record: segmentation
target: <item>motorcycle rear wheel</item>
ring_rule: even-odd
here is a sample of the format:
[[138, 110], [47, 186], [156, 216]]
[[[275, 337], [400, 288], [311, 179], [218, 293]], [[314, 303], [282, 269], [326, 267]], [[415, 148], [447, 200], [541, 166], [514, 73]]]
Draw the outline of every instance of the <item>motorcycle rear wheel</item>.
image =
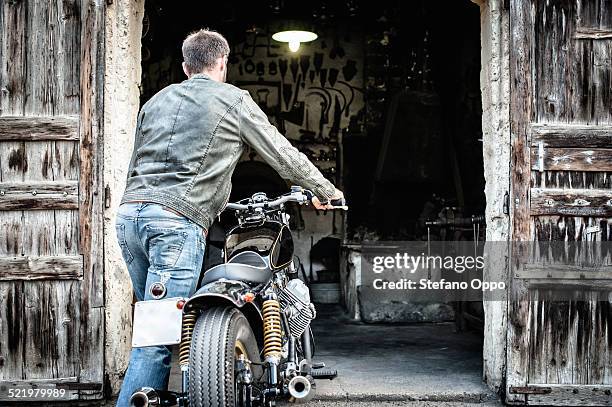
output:
[[[237, 358], [242, 354], [249, 360], [255, 363], [260, 363], [259, 351], [255, 337], [246, 318], [237, 308], [229, 307], [217, 307], [206, 309], [199, 317], [194, 328], [190, 350], [189, 375], [189, 395], [190, 407], [235, 407], [242, 386], [236, 386], [236, 377], [235, 366]], [[257, 365], [251, 365], [255, 382], [261, 375], [261, 367]]]

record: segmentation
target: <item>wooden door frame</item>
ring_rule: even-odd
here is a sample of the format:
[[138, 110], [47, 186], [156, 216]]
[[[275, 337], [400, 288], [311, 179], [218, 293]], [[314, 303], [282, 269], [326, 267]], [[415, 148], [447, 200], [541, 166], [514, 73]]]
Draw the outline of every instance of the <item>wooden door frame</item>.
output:
[[[492, 107], [483, 112], [483, 151], [490, 151], [490, 156], [485, 155], [485, 169], [487, 201], [486, 219], [488, 241], [509, 241], [509, 216], [503, 213], [502, 203], [510, 184], [510, 120], [508, 112], [509, 91], [508, 60], [509, 31], [508, 24], [508, 10], [504, 8], [504, 0], [470, 0], [481, 8], [481, 83], [483, 107]], [[113, 121], [113, 112], [121, 112], [124, 117], [136, 117], [139, 107], [140, 69], [136, 78], [125, 79], [125, 74], [117, 75], [123, 69], [116, 67], [128, 60], [139, 65], [141, 52], [140, 36], [145, 1], [114, 0], [112, 4], [107, 5], [106, 47], [112, 58], [107, 57], [106, 87], [107, 91], [105, 108], [106, 151], [112, 151], [112, 143], [122, 142], [122, 152], [129, 149], [135, 123]], [[105, 185], [110, 186], [110, 208], [106, 208], [106, 226], [110, 231], [104, 244], [105, 265], [106, 307], [114, 312], [108, 314], [106, 325], [108, 339], [106, 354], [114, 356], [114, 360], [106, 362], [106, 372], [109, 376], [113, 393], [119, 390], [120, 378], [127, 363], [130, 349], [125, 339], [130, 335], [116, 333], [117, 327], [125, 328], [125, 316], [131, 315], [131, 306], [126, 292], [109, 290], [109, 287], [121, 287], [126, 284], [118, 279], [127, 276], [116, 242], [111, 235], [114, 231], [112, 224], [115, 210], [124, 187], [123, 175], [129, 158], [113, 152], [114, 156], [105, 158]], [[507, 303], [503, 301], [492, 301], [485, 305], [485, 339], [483, 349], [483, 378], [492, 390], [499, 391], [504, 387], [506, 360]], [[129, 18], [115, 21], [110, 18], [123, 9]], [[127, 134], [118, 141], [121, 132]]]
[[80, 90], [81, 94], [79, 134], [80, 134], [79, 152], [80, 164], [79, 189], [79, 248], [84, 255], [83, 276], [81, 287], [81, 296], [80, 347], [81, 365], [79, 381], [79, 399], [103, 399], [105, 326], [104, 289], [104, 265], [103, 212], [104, 208], [103, 159], [103, 127], [105, 51], [105, 10], [106, 2], [102, 0], [85, 0], [82, 11]]
[[[533, 43], [531, 21], [531, 1], [518, 2], [511, 0], [509, 14], [518, 17], [509, 22], [510, 34], [510, 108], [511, 142], [512, 146], [510, 207], [511, 211], [511, 241], [528, 241], [530, 236], [529, 189], [530, 185], [529, 126], [532, 120], [532, 101], [533, 97], [532, 70], [532, 47]], [[521, 301], [508, 301], [508, 317], [512, 315], [512, 322], [508, 322], [507, 347], [507, 371], [513, 371], [512, 375], [506, 373], [506, 401], [510, 403], [525, 403], [525, 394], [515, 394], [510, 391], [511, 387], [524, 387], [527, 382], [528, 358], [522, 357], [527, 354], [529, 346], [527, 339], [529, 335], [520, 335], [520, 330], [529, 329], [528, 319], [529, 303], [524, 297], [526, 288], [517, 280], [511, 287], [516, 292], [511, 295], [515, 298], [521, 297]], [[518, 258], [515, 252], [510, 255]], [[510, 270], [515, 265], [509, 264]]]

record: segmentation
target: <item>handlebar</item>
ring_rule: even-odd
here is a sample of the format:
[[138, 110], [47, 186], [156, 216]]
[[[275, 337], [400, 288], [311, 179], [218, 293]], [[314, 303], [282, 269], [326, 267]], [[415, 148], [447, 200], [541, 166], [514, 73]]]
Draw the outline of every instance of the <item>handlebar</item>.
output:
[[308, 200], [305, 194], [301, 193], [292, 193], [289, 195], [285, 195], [273, 200], [255, 203], [246, 204], [234, 203], [228, 203], [225, 209], [240, 210], [245, 210], [259, 208], [268, 208], [277, 207], [285, 203], [290, 202], [304, 203]]
[[[243, 211], [259, 208], [270, 208], [278, 207], [287, 202], [295, 202], [301, 204], [311, 202], [314, 195], [311, 191], [303, 189], [298, 190], [294, 190], [290, 193], [279, 197], [273, 200], [269, 200], [244, 204], [240, 203], [228, 203], [224, 209]], [[349, 210], [344, 199], [338, 199], [336, 200], [331, 200], [330, 203], [336, 209]]]

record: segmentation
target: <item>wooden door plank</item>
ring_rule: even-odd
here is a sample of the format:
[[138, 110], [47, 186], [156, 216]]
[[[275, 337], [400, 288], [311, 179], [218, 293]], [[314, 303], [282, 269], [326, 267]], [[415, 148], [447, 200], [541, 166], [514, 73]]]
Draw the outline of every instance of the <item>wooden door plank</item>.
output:
[[[531, 97], [533, 88], [533, 74], [531, 62], [533, 41], [532, 10], [531, 2], [520, 0], [510, 0], [509, 20], [510, 24], [510, 103], [510, 118], [512, 151], [511, 164], [511, 192], [510, 196], [511, 241], [527, 241], [530, 236], [530, 218], [528, 200], [530, 173], [528, 136], [529, 138], [529, 125], [533, 120], [533, 101]], [[508, 316], [506, 383], [506, 401], [511, 402], [525, 402], [525, 396], [507, 392], [510, 386], [525, 386], [527, 382], [528, 360], [524, 356], [528, 351], [528, 341], [530, 325], [529, 303], [525, 286], [515, 280], [509, 293]], [[511, 268], [517, 268], [515, 261], [524, 255], [513, 250]]]
[[[25, 16], [26, 8], [24, 2], [5, 2], [0, 3], [0, 86], [0, 115], [22, 115], [25, 95], [25, 84], [22, 79], [25, 68]], [[0, 373], [0, 379], [10, 379], [23, 376], [24, 343], [21, 338], [25, 323], [23, 316], [25, 307], [23, 293], [23, 282], [0, 282], [0, 298], [2, 298], [0, 309]], [[0, 233], [0, 255], [20, 255], [22, 244], [22, 211], [7, 211], [0, 214], [0, 225], [5, 233]], [[23, 170], [25, 165], [22, 142], [0, 142], [0, 181], [11, 182], [23, 181]]]
[[[78, 375], [80, 367], [80, 334], [79, 329], [80, 317], [80, 280], [44, 279], [24, 282], [24, 294], [26, 298], [24, 345], [28, 351], [24, 358], [24, 378], [39, 379]], [[68, 2], [35, 2], [27, 2], [26, 41], [26, 55], [27, 77], [23, 78], [28, 96], [25, 101], [24, 112], [26, 116], [42, 116], [63, 115], [72, 113], [65, 108], [67, 97], [64, 91], [63, 70], [79, 69], [78, 64], [65, 64], [57, 59], [63, 58], [64, 52], [62, 33], [65, 23], [65, 15], [61, 10]], [[56, 139], [65, 140], [74, 139], [78, 121], [73, 119], [54, 130], [69, 134], [57, 137], [47, 134], [30, 134], [30, 140], [24, 142], [28, 167], [24, 172], [24, 182], [52, 182], [54, 178]], [[35, 210], [24, 210], [24, 234], [23, 253], [30, 256], [49, 256], [58, 257], [59, 251], [56, 230], [56, 211], [47, 208]], [[73, 268], [61, 269], [56, 267], [54, 271], [61, 273], [74, 272]], [[42, 200], [31, 204], [45, 205]], [[73, 208], [73, 204], [59, 206]], [[80, 256], [73, 256], [81, 263]], [[76, 273], [82, 274], [77, 265]], [[74, 195], [69, 199], [74, 202]]]
[[0, 4], [1, 8], [1, 20], [3, 29], [0, 34], [2, 38], [0, 45], [2, 49], [1, 53], [3, 57], [0, 61], [0, 113], [3, 115], [23, 115], [26, 94], [24, 76], [25, 78], [26, 65], [25, 61], [26, 55], [25, 42], [26, 24], [26, 2], [11, 2], [5, 1]]
[[27, 373], [27, 379], [46, 379], [67, 376], [75, 376], [79, 374], [80, 366], [79, 341], [80, 309], [74, 305], [79, 302], [79, 280], [50, 280], [48, 281], [26, 281], [25, 285], [27, 294], [25, 302], [26, 307], [25, 318], [26, 324], [25, 343], [28, 350], [24, 359], [24, 369]]
[[83, 256], [79, 255], [68, 256], [64, 255], [59, 256], [30, 256], [8, 257], [0, 257], [0, 269], [2, 272], [0, 275], [0, 281], [27, 280], [71, 279], [79, 279], [83, 277]]
[[612, 171], [612, 149], [608, 148], [560, 148], [555, 147], [551, 148], [537, 148], [535, 147], [531, 149], [531, 166], [532, 170], [543, 171], [597, 171], [599, 172]]
[[6, 183], [0, 182], [0, 211], [10, 211], [23, 209], [28, 210], [61, 209], [78, 209], [78, 183], [75, 181], [62, 182], [40, 181], [32, 181], [34, 182]]
[[569, 147], [582, 148], [586, 147], [593, 148], [609, 148], [612, 144], [612, 126], [608, 125], [559, 124], [555, 123], [551, 124], [543, 123], [535, 123], [531, 125], [531, 137], [532, 147], [537, 147], [538, 143], [542, 143], [547, 147]]
[[608, 385], [561, 385], [547, 384], [531, 385], [530, 383], [529, 387], [539, 388], [546, 392], [543, 394], [527, 394], [528, 405], [543, 405], [566, 406], [612, 406], [612, 387]]
[[[104, 12], [105, 2], [101, 0], [94, 0], [82, 3], [81, 12], [82, 29], [80, 83], [81, 94], [80, 145], [79, 213], [80, 249], [84, 256], [84, 276], [81, 287], [81, 361], [80, 382], [85, 383], [103, 383], [104, 367], [102, 356], [104, 352], [104, 331], [103, 236], [103, 187], [101, 176], [103, 108], [104, 70]], [[102, 391], [84, 391], [80, 393], [80, 399], [99, 398], [103, 397]]]
[[4, 116], [0, 117], [0, 141], [32, 141], [55, 140], [67, 140], [78, 141], [78, 131], [79, 121], [78, 116], [70, 115], [65, 116]]
[[612, 216], [612, 190], [586, 189], [531, 188], [530, 192], [531, 198], [531, 215], [557, 215], [580, 216], [607, 217]]
[[612, 265], [603, 265], [597, 268], [589, 267], [582, 267], [566, 265], [562, 265], [548, 264], [544, 265], [538, 264], [525, 264], [523, 268], [515, 272], [515, 277], [522, 279], [532, 279], [555, 280], [559, 279], [568, 280], [612, 280]]

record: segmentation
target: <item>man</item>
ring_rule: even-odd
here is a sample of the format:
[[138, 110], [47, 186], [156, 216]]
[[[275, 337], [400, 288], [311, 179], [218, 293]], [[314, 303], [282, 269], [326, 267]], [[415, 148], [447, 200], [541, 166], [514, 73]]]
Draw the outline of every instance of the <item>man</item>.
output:
[[[342, 193], [331, 184], [306, 157], [291, 145], [269, 122], [266, 115], [253, 100], [248, 92], [226, 83], [229, 46], [225, 38], [214, 31], [200, 30], [189, 35], [182, 44], [183, 68], [188, 80], [164, 88], [144, 104], [138, 116], [133, 155], [129, 166], [127, 184], [116, 222], [117, 235], [130, 276], [137, 300], [150, 300], [162, 293], [167, 297], [188, 296], [194, 292], [203, 259], [206, 233], [214, 219], [224, 208], [229, 198], [232, 173], [247, 143], [284, 178], [313, 191], [313, 205], [319, 209], [330, 209], [329, 200], [342, 198]], [[118, 401], [120, 407], [128, 406], [131, 394], [143, 385], [166, 390], [169, 378], [171, 353], [166, 346], [133, 349]]]

